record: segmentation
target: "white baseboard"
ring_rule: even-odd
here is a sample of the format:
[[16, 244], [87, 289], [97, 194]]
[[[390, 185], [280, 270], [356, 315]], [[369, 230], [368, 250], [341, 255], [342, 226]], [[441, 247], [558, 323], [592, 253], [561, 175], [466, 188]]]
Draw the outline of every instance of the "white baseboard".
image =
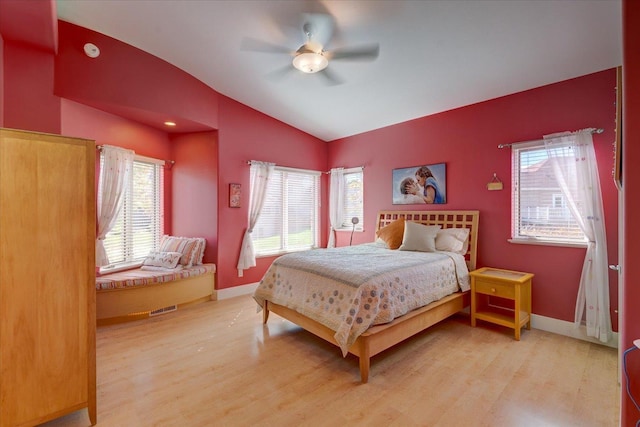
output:
[[554, 333], [561, 335], [595, 343], [615, 348], [618, 348], [618, 332], [613, 332], [612, 339], [607, 343], [603, 343], [595, 338], [587, 336], [586, 327], [583, 325], [576, 327], [574, 323], [538, 315], [532, 313], [531, 320], [531, 324], [532, 328]]
[[[532, 322], [531, 326], [536, 329], [595, 343], [604, 345], [618, 349], [618, 333], [614, 332], [611, 340], [607, 343], [603, 343], [592, 337], [587, 337], [585, 325], [576, 328], [575, 323], [533, 314], [531, 317]], [[217, 299], [220, 300], [231, 298], [243, 295], [250, 295], [255, 291], [259, 284], [258, 282], [248, 284], [235, 287], [217, 290]], [[468, 314], [468, 307], [465, 309]]]
[[252, 294], [257, 289], [259, 282], [254, 282], [256, 283], [252, 283], [235, 287], [222, 289], [217, 290], [217, 299], [220, 300], [231, 298], [243, 295], [248, 295]]

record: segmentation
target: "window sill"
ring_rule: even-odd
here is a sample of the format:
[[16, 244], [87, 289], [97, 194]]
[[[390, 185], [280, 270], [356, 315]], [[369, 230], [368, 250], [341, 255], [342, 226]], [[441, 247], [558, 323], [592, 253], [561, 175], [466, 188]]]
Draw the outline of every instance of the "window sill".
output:
[[562, 247], [583, 248], [587, 248], [587, 242], [565, 242], [545, 240], [537, 239], [533, 238], [527, 239], [521, 239], [513, 238], [508, 240], [509, 243], [518, 244], [530, 245], [553, 246]]
[[99, 273], [100, 275], [104, 275], [118, 272], [137, 268], [141, 266], [142, 266], [142, 260], [137, 262], [124, 264], [112, 267], [105, 268], [101, 268], [99, 269]]

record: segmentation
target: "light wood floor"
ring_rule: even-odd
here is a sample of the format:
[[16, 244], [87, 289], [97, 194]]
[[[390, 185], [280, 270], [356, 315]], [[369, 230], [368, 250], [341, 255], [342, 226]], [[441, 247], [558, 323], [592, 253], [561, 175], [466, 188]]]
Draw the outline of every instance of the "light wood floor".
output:
[[[477, 328], [470, 328], [468, 316], [458, 315], [373, 358], [369, 383], [360, 385], [357, 358], [350, 356], [343, 360], [338, 348], [330, 345], [272, 314], [265, 329], [251, 297], [245, 296], [221, 301], [209, 302], [150, 319], [98, 328], [97, 338], [98, 426], [447, 426], [525, 427], [530, 426], [618, 426], [619, 389], [616, 375], [617, 357], [614, 349], [536, 330], [523, 331], [521, 342], [516, 342], [509, 330], [483, 323]], [[45, 424], [49, 426], [89, 426], [86, 409]]]

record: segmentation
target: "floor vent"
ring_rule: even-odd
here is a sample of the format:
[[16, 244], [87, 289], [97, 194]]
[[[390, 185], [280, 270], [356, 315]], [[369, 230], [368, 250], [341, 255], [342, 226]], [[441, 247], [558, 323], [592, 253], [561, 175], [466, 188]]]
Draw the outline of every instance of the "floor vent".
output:
[[149, 317], [163, 314], [170, 312], [176, 311], [177, 309], [177, 305], [173, 305], [171, 306], [170, 306], [151, 311], [149, 313]]

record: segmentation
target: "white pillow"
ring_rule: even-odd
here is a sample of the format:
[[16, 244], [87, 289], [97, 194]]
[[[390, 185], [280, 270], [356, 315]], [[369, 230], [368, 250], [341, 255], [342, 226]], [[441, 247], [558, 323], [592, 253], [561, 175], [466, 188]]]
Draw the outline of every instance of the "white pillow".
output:
[[468, 228], [449, 228], [438, 231], [435, 240], [436, 250], [441, 251], [445, 251], [458, 253], [464, 256], [467, 252], [468, 248], [469, 230]]
[[172, 269], [176, 267], [182, 255], [182, 252], [161, 252], [151, 251], [147, 256], [143, 262], [143, 266], [158, 267]]
[[399, 250], [406, 251], [434, 252], [436, 249], [435, 242], [435, 238], [440, 227], [441, 226], [428, 226], [411, 221], [406, 221], [404, 231], [403, 240]]

